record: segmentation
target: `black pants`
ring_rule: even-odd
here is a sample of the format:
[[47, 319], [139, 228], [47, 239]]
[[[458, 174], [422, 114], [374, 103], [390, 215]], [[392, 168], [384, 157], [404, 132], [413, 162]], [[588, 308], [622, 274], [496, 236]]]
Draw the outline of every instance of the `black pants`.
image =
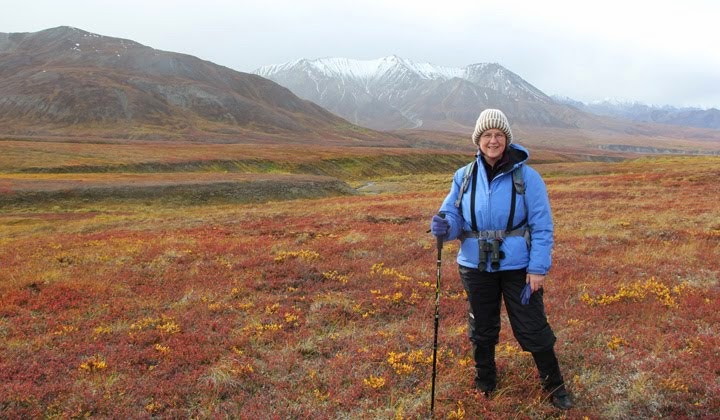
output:
[[482, 348], [494, 347], [498, 342], [501, 325], [500, 317], [501, 297], [504, 299], [513, 334], [523, 350], [533, 353], [552, 350], [556, 339], [545, 314], [543, 300], [543, 289], [533, 293], [528, 305], [521, 305], [520, 294], [526, 282], [526, 269], [492, 272], [488, 272], [460, 266], [459, 273], [468, 297], [469, 309], [469, 327], [468, 334], [471, 341], [475, 346]]

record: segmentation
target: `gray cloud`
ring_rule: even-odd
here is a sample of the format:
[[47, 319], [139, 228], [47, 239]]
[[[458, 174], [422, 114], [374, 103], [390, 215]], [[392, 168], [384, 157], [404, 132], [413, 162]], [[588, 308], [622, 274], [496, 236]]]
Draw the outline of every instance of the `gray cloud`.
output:
[[659, 105], [720, 107], [720, 56], [715, 51], [720, 32], [713, 19], [720, 15], [720, 6], [713, 1], [687, 0], [681, 2], [608, 0], [594, 4], [565, 0], [538, 2], [507, 0], [502, 2], [403, 0], [386, 1], [374, 0], [347, 2], [340, 0], [269, 0], [141, 1], [40, 0], [6, 5], [0, 18], [0, 30], [7, 32], [30, 32], [57, 26], [68, 25], [104, 35], [131, 39], [155, 48], [194, 55], [240, 71], [250, 72], [258, 67], [297, 59], [335, 56], [362, 59], [372, 59], [393, 54], [416, 61], [458, 67], [479, 62], [498, 62], [549, 94], [557, 94], [588, 102], [608, 98], [639, 101]]

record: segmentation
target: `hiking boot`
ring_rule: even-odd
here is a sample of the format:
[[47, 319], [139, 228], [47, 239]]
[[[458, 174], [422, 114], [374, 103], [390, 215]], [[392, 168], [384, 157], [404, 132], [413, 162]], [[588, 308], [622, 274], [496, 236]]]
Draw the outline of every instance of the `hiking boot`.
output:
[[476, 377], [474, 381], [476, 390], [483, 394], [486, 398], [490, 398], [490, 397], [496, 388], [496, 384], [487, 382], [480, 379], [480, 378]]
[[563, 387], [552, 393], [550, 401], [552, 405], [558, 408], [563, 410], [567, 410], [573, 407], [573, 404], [569, 394], [564, 387]]
[[571, 399], [564, 385], [563, 378], [560, 371], [558, 362], [553, 349], [540, 352], [533, 352], [532, 354], [537, 366], [542, 386], [546, 391], [550, 392], [550, 402], [556, 407], [565, 410], [572, 408], [573, 406]]

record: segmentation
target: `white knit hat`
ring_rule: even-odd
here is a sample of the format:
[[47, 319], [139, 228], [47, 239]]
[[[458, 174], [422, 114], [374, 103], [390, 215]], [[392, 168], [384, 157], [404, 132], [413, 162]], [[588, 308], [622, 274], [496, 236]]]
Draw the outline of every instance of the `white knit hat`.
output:
[[501, 110], [495, 109], [486, 109], [481, 112], [476, 123], [475, 129], [472, 136], [472, 141], [478, 147], [481, 134], [486, 130], [495, 128], [504, 132], [507, 138], [507, 145], [511, 144], [513, 138], [509, 122], [505, 115]]

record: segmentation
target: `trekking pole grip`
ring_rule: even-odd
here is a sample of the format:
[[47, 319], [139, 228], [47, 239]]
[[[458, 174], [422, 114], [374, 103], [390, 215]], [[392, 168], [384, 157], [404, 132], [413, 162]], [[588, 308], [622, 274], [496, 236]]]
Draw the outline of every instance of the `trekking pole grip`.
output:
[[[443, 239], [439, 237], [437, 237], [436, 240], [437, 240], [438, 258], [439, 260], [440, 258], [440, 252], [443, 246]], [[445, 213], [441, 211], [441, 212], [438, 213], [438, 216], [443, 219], [447, 218]]]

